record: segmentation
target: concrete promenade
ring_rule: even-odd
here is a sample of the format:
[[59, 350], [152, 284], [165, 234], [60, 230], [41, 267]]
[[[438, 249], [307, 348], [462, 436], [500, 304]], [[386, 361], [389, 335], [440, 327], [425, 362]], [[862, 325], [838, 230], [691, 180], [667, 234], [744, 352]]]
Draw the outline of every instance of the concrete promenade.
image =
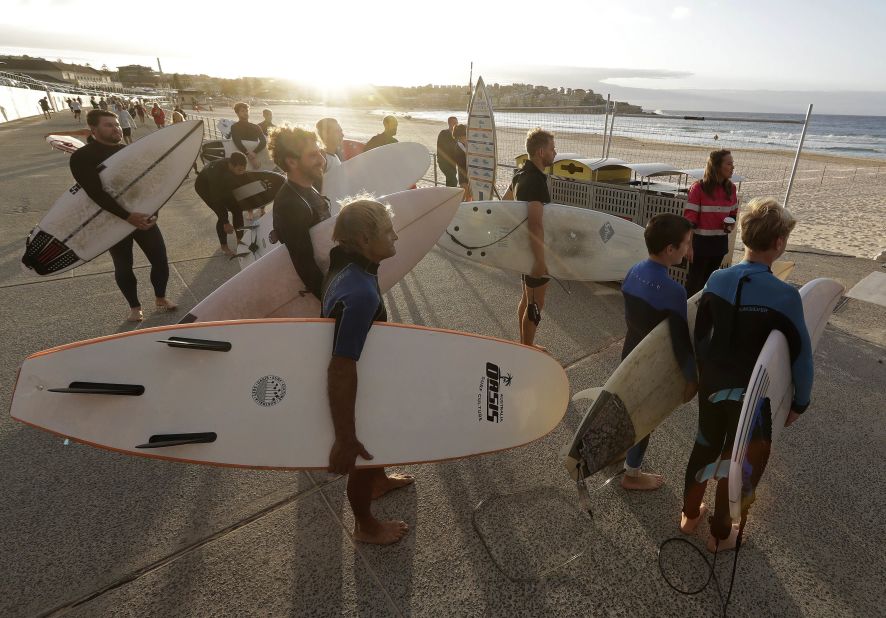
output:
[[[593, 491], [593, 520], [578, 509], [574, 487], [559, 462], [558, 452], [585, 410], [571, 405], [561, 425], [546, 438], [523, 448], [480, 458], [408, 468], [418, 482], [375, 503], [378, 516], [405, 518], [410, 534], [394, 547], [355, 545], [343, 478], [322, 474], [224, 469], [135, 458], [74, 444], [10, 420], [8, 409], [18, 365], [27, 355], [55, 345], [128, 330], [126, 304], [115, 284], [108, 254], [68, 274], [40, 279], [23, 274], [19, 263], [26, 235], [63, 191], [73, 184], [66, 155], [48, 148], [43, 134], [77, 127], [65, 112], [47, 120], [33, 118], [0, 125], [4, 164], [0, 169], [0, 329], [0, 558], [0, 616], [555, 616], [719, 616], [717, 588], [713, 584], [695, 597], [672, 591], [658, 571], [658, 544], [677, 533], [684, 470], [696, 431], [696, 403], [681, 407], [655, 432], [647, 456], [648, 468], [665, 474], [667, 484], [656, 493], [625, 492], [616, 480]], [[777, 445], [750, 515], [729, 610], [731, 616], [881, 616], [886, 602], [884, 501], [886, 310], [850, 300], [838, 308], [818, 348], [813, 405]], [[515, 338], [519, 277], [473, 265], [435, 249], [385, 297], [391, 320]], [[601, 385], [618, 363], [624, 331], [622, 298], [617, 286], [571, 283], [569, 293], [553, 283], [538, 340], [567, 368], [573, 391]], [[154, 314], [145, 256], [135, 249], [146, 327], [171, 324], [239, 269], [218, 252], [212, 213], [193, 192], [193, 173], [161, 212], [159, 224], [166, 239], [171, 266], [168, 296], [181, 304], [178, 314]], [[835, 277], [849, 287], [880, 265], [868, 260], [810, 253], [796, 246], [785, 258], [798, 262], [792, 281], [800, 284], [819, 276]], [[671, 543], [661, 556], [664, 570], [690, 588], [704, 581], [708, 570], [698, 554]], [[721, 555], [715, 568], [725, 595], [732, 567], [732, 552]], [[708, 532], [705, 522], [694, 540], [700, 548]], [[569, 565], [538, 577], [581, 552]]]

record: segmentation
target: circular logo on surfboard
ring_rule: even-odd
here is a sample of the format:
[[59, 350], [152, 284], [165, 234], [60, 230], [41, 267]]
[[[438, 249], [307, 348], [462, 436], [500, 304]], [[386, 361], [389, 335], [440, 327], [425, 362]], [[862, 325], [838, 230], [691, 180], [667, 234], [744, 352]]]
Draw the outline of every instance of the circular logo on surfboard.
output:
[[268, 407], [273, 406], [282, 401], [286, 393], [286, 384], [284, 380], [278, 376], [274, 375], [267, 375], [257, 380], [252, 387], [252, 397], [257, 404], [264, 407]]

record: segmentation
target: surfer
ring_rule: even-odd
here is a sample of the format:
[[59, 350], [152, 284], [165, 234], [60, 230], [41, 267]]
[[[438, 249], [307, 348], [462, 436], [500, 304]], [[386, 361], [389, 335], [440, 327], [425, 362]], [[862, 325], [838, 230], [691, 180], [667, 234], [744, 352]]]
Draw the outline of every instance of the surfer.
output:
[[458, 186], [457, 177], [457, 169], [455, 160], [456, 154], [457, 144], [453, 134], [454, 128], [458, 125], [458, 121], [455, 116], [451, 116], [447, 119], [448, 127], [440, 131], [437, 138], [437, 162], [440, 169], [445, 177], [445, 184], [449, 187], [454, 187]]
[[[663, 320], [667, 320], [671, 336], [673, 350], [687, 383], [683, 399], [688, 402], [695, 394], [698, 388], [696, 371], [687, 320], [687, 297], [685, 288], [668, 276], [668, 268], [682, 263], [692, 241], [692, 226], [684, 217], [668, 213], [654, 216], [647, 223], [644, 234], [649, 258], [633, 266], [626, 275], [622, 287], [625, 303], [625, 319], [627, 327], [621, 358], [625, 359], [638, 344]], [[663, 483], [662, 475], [641, 472], [641, 466], [651, 436], [647, 435], [627, 452], [621, 484], [624, 488], [632, 490], [657, 490]]]
[[398, 121], [394, 116], [389, 115], [384, 117], [383, 121], [384, 131], [372, 137], [366, 144], [364, 148], [365, 152], [377, 147], [398, 142], [398, 140], [394, 137], [397, 133], [398, 127]]
[[467, 141], [467, 126], [462, 124], [457, 124], [453, 129], [453, 138], [455, 142], [455, 148], [453, 151], [454, 161], [457, 171], [457, 183], [464, 191], [463, 201], [472, 201], [472, 197], [470, 189], [470, 185], [467, 168], [467, 157], [466, 153]]
[[335, 437], [330, 453], [329, 470], [334, 473], [348, 474], [347, 496], [355, 517], [354, 539], [358, 541], [377, 544], [390, 544], [398, 541], [408, 533], [408, 525], [401, 520], [380, 521], [371, 514], [371, 501], [390, 491], [414, 483], [414, 476], [399, 474], [387, 475], [383, 467], [354, 469], [357, 455], [370, 462], [372, 456], [358, 438], [355, 423], [358, 377], [357, 366], [369, 331], [374, 321], [386, 321], [386, 310], [379, 288], [377, 274], [380, 262], [396, 254], [395, 242], [398, 238], [393, 228], [389, 207], [368, 199], [358, 199], [344, 205], [335, 223], [332, 239], [338, 244], [330, 251], [330, 269], [323, 283], [322, 316], [336, 320], [331, 361], [328, 368], [328, 393]]
[[[217, 216], [216, 229], [221, 251], [230, 257], [235, 253], [227, 246], [227, 235], [233, 233], [243, 227], [243, 214], [232, 194], [236, 184], [236, 177], [246, 174], [247, 162], [246, 156], [239, 152], [233, 152], [229, 158], [209, 162], [197, 176], [194, 184], [194, 188], [198, 195]], [[242, 239], [242, 230], [236, 232], [238, 240]], [[232, 213], [233, 226], [229, 220], [228, 212]]]
[[[691, 533], [707, 509], [702, 503], [711, 463], [716, 471], [718, 460], [729, 461], [745, 390], [760, 352], [771, 331], [778, 330], [784, 334], [789, 344], [794, 396], [785, 426], [792, 424], [809, 405], [813, 380], [813, 363], [811, 345], [799, 292], [773, 275], [770, 269], [773, 262], [783, 254], [795, 222], [791, 214], [771, 198], [756, 198], [750, 202], [741, 219], [742, 240], [746, 248], [744, 260], [738, 265], [712, 273], [699, 303], [694, 335], [699, 375], [699, 428], [685, 474], [684, 502], [680, 528], [685, 533]], [[711, 535], [707, 544], [710, 551], [734, 549], [739, 528], [731, 524], [728, 497], [728, 478], [720, 478], [717, 485], [715, 511], [711, 519]], [[767, 464], [771, 434], [771, 416], [768, 407], [763, 412], [763, 424], [752, 438], [748, 453], [750, 486], [755, 488]], [[742, 501], [742, 527], [755, 496], [752, 488]]]
[[[252, 169], [260, 169], [261, 165], [257, 158], [257, 154], [266, 148], [267, 144], [267, 140], [261, 128], [257, 125], [249, 122], [249, 106], [243, 102], [239, 102], [234, 105], [233, 109], [238, 118], [238, 122], [231, 125], [230, 132], [231, 139], [236, 148], [246, 156]], [[245, 141], [255, 141], [259, 142], [254, 151], [250, 150], [241, 142]]]
[[268, 109], [263, 109], [262, 113], [263, 117], [263, 121], [257, 125], [265, 136], [268, 137], [271, 129], [276, 128], [277, 125], [274, 124], [272, 120], [272, 110]]
[[[734, 226], [734, 219], [738, 211], [737, 190], [731, 179], [734, 169], [733, 158], [729, 150], [718, 150], [710, 153], [706, 165], [702, 181], [695, 182], [689, 190], [684, 215], [694, 226], [693, 243], [687, 256], [689, 261], [686, 285], [688, 296], [692, 296], [703, 288], [711, 273], [719, 268], [728, 250], [728, 235]], [[733, 217], [733, 224], [725, 224], [724, 218]]]
[[137, 280], [133, 270], [133, 242], [137, 243], [151, 264], [150, 278], [156, 296], [156, 310], [161, 311], [172, 311], [178, 307], [165, 297], [169, 274], [169, 270], [164, 239], [156, 223], [157, 217], [137, 212], [129, 212], [104, 190], [99, 174], [101, 163], [124, 147], [122, 143], [123, 132], [115, 114], [110, 111], [93, 109], [87, 115], [86, 120], [91, 132], [92, 140], [70, 156], [70, 169], [75, 180], [93, 201], [103, 209], [123, 219], [136, 228], [134, 232], [110, 248], [109, 252], [113, 260], [116, 283], [131, 307], [127, 321], [138, 322], [143, 320], [143, 314], [137, 292]]
[[275, 164], [287, 173], [287, 180], [276, 196], [272, 213], [275, 238], [285, 244], [295, 269], [308, 291], [320, 299], [322, 289], [323, 273], [315, 261], [314, 251], [309, 228], [330, 217], [329, 200], [315, 189], [313, 185], [322, 181], [324, 158], [318, 145], [316, 134], [303, 129], [285, 127], [272, 132], [269, 149]]
[[[341, 165], [341, 157], [340, 152], [344, 137], [343, 131], [338, 121], [333, 118], [324, 118], [316, 122], [316, 128], [317, 134], [323, 146], [322, 152], [325, 159], [324, 173], [329, 171], [333, 167], [337, 167]], [[322, 187], [317, 189], [322, 191]]]
[[545, 204], [551, 201], [545, 169], [552, 165], [556, 156], [555, 140], [553, 134], [540, 128], [536, 128], [528, 132], [525, 145], [529, 157], [522, 167], [514, 173], [513, 180], [505, 198], [528, 202], [527, 211], [527, 222], [534, 262], [531, 272], [522, 276], [522, 296], [518, 308], [518, 318], [521, 344], [534, 345], [534, 340], [544, 306], [547, 287], [549, 280], [545, 257], [543, 216]]

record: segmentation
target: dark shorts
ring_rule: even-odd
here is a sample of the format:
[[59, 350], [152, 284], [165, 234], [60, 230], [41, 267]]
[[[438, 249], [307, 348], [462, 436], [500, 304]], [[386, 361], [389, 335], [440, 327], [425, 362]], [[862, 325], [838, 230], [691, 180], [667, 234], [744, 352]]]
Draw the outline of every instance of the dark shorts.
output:
[[529, 276], [524, 274], [525, 275], [521, 275], [522, 281], [525, 286], [532, 289], [540, 287], [547, 284], [551, 279], [547, 277], [542, 277], [538, 278]]
[[122, 129], [123, 133], [123, 135], [127, 137], [130, 136], [131, 136], [131, 129], [130, 127], [126, 127]]

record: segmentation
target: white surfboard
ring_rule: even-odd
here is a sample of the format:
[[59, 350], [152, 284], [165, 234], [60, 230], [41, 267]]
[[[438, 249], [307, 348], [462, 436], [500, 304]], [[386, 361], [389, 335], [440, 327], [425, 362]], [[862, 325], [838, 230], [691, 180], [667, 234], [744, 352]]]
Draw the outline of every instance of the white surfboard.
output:
[[[631, 352], [620, 364], [602, 387], [581, 391], [573, 396], [573, 401], [588, 399], [592, 401], [583, 406], [586, 411], [575, 433], [561, 451], [563, 465], [575, 481], [580, 476], [588, 476], [621, 459], [627, 450], [650, 433], [682, 404], [686, 380], [674, 354], [669, 324], [665, 321], [657, 325]], [[698, 305], [702, 292], [688, 299], [687, 312], [689, 332], [693, 333]], [[772, 267], [773, 274], [785, 281], [794, 269], [794, 262], [775, 262]]]
[[255, 254], [258, 250], [258, 224], [264, 208], [271, 204], [282, 186], [286, 181], [286, 177], [279, 173], [268, 171], [251, 171], [236, 179], [243, 184], [233, 189], [232, 194], [237, 203], [238, 207], [242, 209], [244, 218], [244, 225], [241, 231], [242, 237], [238, 239], [236, 233], [228, 235], [228, 245], [234, 252], [239, 261], [241, 269], [255, 261]]
[[[747, 452], [766, 399], [769, 400], [771, 419], [771, 437], [773, 444], [777, 441], [789, 413], [793, 397], [793, 389], [790, 354], [787, 339], [780, 331], [773, 331], [767, 339], [758, 357], [745, 394], [739, 419], [728, 474], [730, 513], [734, 523], [738, 523], [741, 518], [743, 488], [750, 482], [745, 477]], [[843, 294], [844, 287], [834, 279], [818, 278], [804, 285], [800, 290], [806, 325], [814, 352], [823, 333], [831, 313]]]
[[[145, 329], [63, 346], [32, 355], [22, 363], [10, 410], [14, 419], [90, 445], [128, 454], [180, 461], [240, 467], [298, 469], [327, 468], [334, 435], [327, 394], [327, 372], [332, 349], [334, 321], [317, 319], [229, 322]], [[539, 439], [554, 429], [563, 417], [568, 403], [568, 380], [562, 367], [550, 356], [534, 348], [499, 339], [423, 327], [376, 323], [370, 331], [358, 366], [359, 380], [356, 405], [356, 434], [374, 458], [371, 462], [358, 458], [357, 467], [398, 465], [455, 459], [513, 448]]]
[[494, 196], [497, 154], [496, 147], [496, 135], [493, 110], [482, 77], [479, 77], [470, 103], [467, 130], [466, 161], [472, 199], [479, 201], [492, 200]]
[[46, 135], [46, 141], [51, 147], [62, 152], [69, 154], [84, 146], [84, 142], [74, 137], [62, 135], [51, 135]]
[[336, 214], [340, 207], [340, 202], [347, 197], [366, 192], [379, 196], [394, 193], [408, 188], [420, 180], [430, 167], [431, 161], [430, 153], [424, 145], [413, 142], [399, 142], [372, 149], [347, 160], [324, 175], [323, 186], [323, 194], [330, 199], [332, 214]]
[[[260, 171], [258, 170], [272, 171], [276, 169], [276, 166], [270, 157], [267, 146], [256, 154], [256, 165], [248, 164], [247, 169], [251, 171]], [[222, 141], [225, 157], [228, 157], [235, 152], [239, 152], [232, 139], [227, 139]], [[243, 146], [251, 151], [258, 147], [260, 142], [256, 140], [242, 140]]]
[[[277, 244], [268, 254], [230, 279], [199, 303], [182, 319], [182, 323], [273, 317], [315, 317], [321, 314], [320, 302], [305, 288], [294, 267], [285, 245]], [[379, 269], [379, 285], [383, 294], [403, 278], [430, 250], [451, 219], [461, 201], [463, 191], [459, 188], [431, 187], [400, 192], [382, 198], [383, 202], [390, 205], [394, 213], [392, 222], [399, 238], [396, 242], [396, 255], [382, 262]], [[332, 235], [336, 216], [312, 226], [310, 231], [316, 263], [325, 272], [328, 268], [330, 251], [333, 246]]]
[[876, 272], [872, 272], [851, 288], [846, 294], [847, 297], [867, 302], [881, 306], [886, 306], [886, 273]]
[[[562, 279], [580, 281], [615, 281], [623, 279], [629, 268], [647, 257], [643, 227], [618, 217], [597, 211], [551, 203], [544, 206], [544, 219], [546, 262], [550, 275]], [[527, 220], [527, 203], [514, 201], [488, 201], [484, 202], [467, 202], [461, 205], [455, 217], [438, 244], [447, 251], [482, 264], [526, 274], [530, 273], [533, 263]]]
[[[127, 211], [152, 215], [160, 209], [179, 187], [197, 156], [202, 138], [202, 120], [188, 120], [156, 131], [123, 148], [105, 161], [99, 174], [104, 188]], [[39, 275], [58, 274], [83, 264], [103, 253], [137, 229], [126, 221], [102, 209], [89, 198], [79, 185], [75, 184], [59, 198], [29, 235], [22, 261], [25, 272]]]
[[217, 128], [220, 133], [223, 139], [230, 139], [231, 127], [239, 120], [227, 119], [219, 119], [216, 123]]
[[[426, 172], [430, 163], [430, 155], [426, 147], [418, 143], [402, 142], [379, 147], [358, 155], [329, 170], [324, 176], [323, 193], [330, 201], [330, 211], [334, 216], [340, 209], [340, 204], [345, 198], [361, 193], [368, 193], [375, 196], [389, 195], [406, 189], [415, 184]], [[265, 215], [258, 220], [255, 248], [251, 256], [241, 257], [241, 269], [260, 258], [277, 246], [273, 237], [273, 214], [271, 208], [265, 208]]]

